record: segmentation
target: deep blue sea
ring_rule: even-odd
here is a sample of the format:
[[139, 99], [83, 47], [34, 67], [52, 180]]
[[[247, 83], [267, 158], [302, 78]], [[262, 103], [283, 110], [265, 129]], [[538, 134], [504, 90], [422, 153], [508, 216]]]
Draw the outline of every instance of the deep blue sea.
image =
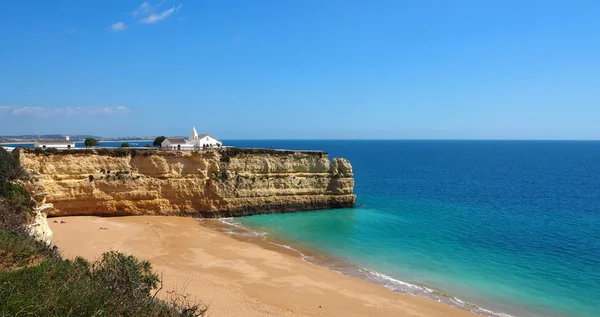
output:
[[269, 147], [293, 149], [321, 149], [330, 153], [330, 157], [347, 157], [353, 165], [356, 180], [357, 208], [352, 209], [255, 216], [234, 219], [239, 223], [296, 245], [355, 264], [363, 277], [385, 285], [392, 290], [412, 293], [444, 300], [440, 294], [449, 294], [451, 303], [470, 302], [489, 310], [520, 316], [600, 316], [600, 142], [558, 141], [279, 141], [225, 141], [226, 145], [245, 147]]

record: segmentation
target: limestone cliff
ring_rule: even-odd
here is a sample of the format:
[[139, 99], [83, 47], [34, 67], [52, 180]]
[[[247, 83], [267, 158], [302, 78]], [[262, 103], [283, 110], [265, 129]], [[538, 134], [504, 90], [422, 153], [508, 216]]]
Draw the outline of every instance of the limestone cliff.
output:
[[54, 208], [49, 211], [49, 216], [71, 215], [102, 215], [106, 216], [156, 214], [192, 215], [208, 217], [236, 216], [253, 214], [350, 207], [354, 206], [355, 199], [352, 167], [346, 159], [336, 157], [331, 163], [324, 152], [312, 152], [226, 149], [228, 150], [185, 153], [142, 151], [119, 152], [82, 150], [51, 153], [27, 150], [17, 150], [22, 165], [33, 177], [36, 187], [45, 197], [45, 203], [52, 203]]

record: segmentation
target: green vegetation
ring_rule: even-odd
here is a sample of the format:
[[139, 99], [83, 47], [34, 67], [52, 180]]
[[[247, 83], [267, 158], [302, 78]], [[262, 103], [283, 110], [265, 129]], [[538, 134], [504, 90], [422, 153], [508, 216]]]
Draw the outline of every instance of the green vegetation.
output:
[[221, 171], [217, 171], [212, 173], [211, 177], [214, 181], [215, 180], [225, 181], [229, 179], [229, 173], [225, 170]]
[[32, 205], [30, 195], [19, 183], [27, 181], [27, 174], [20, 166], [16, 157], [0, 148], [0, 316], [157, 316], [204, 316], [205, 310], [196, 305], [191, 305], [184, 297], [171, 294], [167, 300], [160, 300], [156, 296], [161, 284], [159, 276], [152, 272], [151, 263], [117, 252], [106, 252], [98, 261], [90, 262], [82, 258], [71, 260], [62, 259], [57, 250], [35, 240], [27, 234], [25, 226], [31, 214]]
[[304, 151], [282, 150], [271, 149], [255, 148], [237, 148], [233, 147], [231, 148], [225, 148], [219, 151], [222, 156], [234, 157], [238, 155], [245, 154], [258, 154], [273, 155], [282, 156], [295, 154], [299, 153], [307, 155], [322, 157], [328, 154], [322, 151]]
[[85, 149], [74, 149], [67, 151], [54, 149], [54, 148], [43, 149], [39, 148], [22, 148], [21, 150], [27, 153], [32, 153], [38, 155], [43, 155], [47, 156], [54, 155], [70, 155], [87, 154], [85, 155], [93, 154], [109, 156], [114, 157], [124, 157], [130, 155], [133, 157], [137, 155], [146, 156], [153, 155], [157, 153], [157, 149], [136, 149], [124, 147], [119, 148], [107, 148]]
[[61, 150], [54, 148], [49, 148], [45, 149], [39, 148], [22, 148], [22, 152], [23, 151], [27, 153], [32, 153], [38, 155], [50, 156], [51, 155], [62, 155], [85, 154], [93, 154], [95, 150], [89, 149], [81, 149], [77, 148], [66, 151], [65, 150]]
[[[24, 225], [31, 215], [30, 206], [31, 208], [30, 200], [31, 202], [30, 194], [22, 187], [14, 182], [18, 180], [26, 180], [28, 176], [26, 172], [20, 166], [18, 159], [4, 149], [0, 147], [0, 228], [5, 228], [12, 232], [24, 232]], [[0, 247], [0, 254], [2, 253]]]
[[153, 142], [153, 146], [158, 147], [160, 147], [162, 143], [166, 138], [165, 136], [159, 136], [158, 138], [157, 136]]
[[121, 147], [130, 147], [130, 144], [127, 142], [123, 142], [121, 145]]
[[99, 144], [99, 143], [96, 139], [92, 138], [86, 138], [84, 141], [84, 145], [87, 147], [98, 146]]

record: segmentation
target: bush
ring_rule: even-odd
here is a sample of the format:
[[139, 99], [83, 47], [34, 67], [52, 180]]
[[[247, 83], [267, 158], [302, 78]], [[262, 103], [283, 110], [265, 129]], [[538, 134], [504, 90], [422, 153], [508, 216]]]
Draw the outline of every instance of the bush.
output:
[[158, 147], [160, 147], [162, 143], [166, 138], [165, 136], [159, 136], [158, 138], [157, 136], [153, 142], [153, 146]]
[[131, 152], [131, 156], [134, 157], [138, 155], [142, 156], [143, 157], [147, 157], [158, 153], [156, 149], [132, 149]]
[[30, 238], [0, 232], [0, 243], [11, 255], [13, 267], [18, 266], [18, 270], [0, 270], [0, 315], [5, 316], [26, 315], [33, 316], [202, 316], [205, 311], [197, 306], [184, 306], [178, 301], [171, 305], [164, 301], [156, 299], [153, 294], [160, 282], [159, 277], [151, 271], [151, 263], [117, 252], [104, 253], [101, 259], [91, 263], [82, 258], [72, 260], [63, 260], [51, 253], [41, 253], [40, 246], [32, 242]]
[[214, 180], [226, 181], [229, 179], [229, 175], [227, 171], [217, 171], [212, 173], [211, 178]]
[[84, 149], [76, 148], [66, 151], [68, 150], [60, 150], [56, 148], [49, 148], [45, 149], [41, 148], [23, 148], [24, 153], [32, 153], [38, 155], [43, 155], [47, 156], [54, 155], [65, 155], [88, 154], [93, 154], [95, 150], [89, 149]]
[[237, 148], [233, 147], [231, 148], [220, 149], [220, 152], [222, 156], [224, 155], [230, 157], [234, 157], [238, 155], [245, 154], [261, 154], [281, 156], [295, 154], [299, 153], [307, 155], [314, 156], [322, 157], [328, 153], [321, 151], [306, 151], [284, 150], [279, 150], [259, 148]]
[[113, 156], [120, 157], [124, 157], [129, 155], [130, 153], [131, 152], [127, 149], [123, 148], [117, 148], [113, 150]]
[[98, 146], [99, 142], [96, 139], [92, 138], [86, 138], [84, 141], [84, 145], [87, 147]]
[[130, 147], [130, 144], [127, 142], [123, 142], [121, 145], [121, 147]]
[[132, 150], [127, 148], [113, 148], [115, 149], [109, 148], [99, 148], [95, 150], [98, 155], [104, 155], [114, 157], [124, 157], [130, 155], [131, 152], [136, 150]]
[[20, 165], [19, 160], [14, 156], [3, 148], [0, 146], [0, 183], [20, 179], [26, 178], [27, 174], [24, 169]]
[[22, 187], [15, 183], [9, 182], [5, 182], [0, 188], [0, 196], [8, 201], [14, 205], [19, 206], [31, 207], [31, 197], [29, 192]]
[[[26, 234], [26, 224], [30, 215], [30, 211], [25, 208], [26, 207], [16, 205], [6, 199], [0, 197], [0, 229], [4, 229], [10, 232], [22, 234]], [[0, 245], [0, 254], [2, 253], [2, 249]]]
[[27, 179], [27, 174], [20, 165], [18, 159], [4, 149], [0, 147], [0, 228], [4, 228], [12, 232], [23, 233], [25, 230], [25, 225], [30, 215], [31, 201], [30, 194], [22, 187], [14, 181]]
[[45, 154], [48, 155], [57, 154], [61, 152], [61, 151], [56, 148], [46, 148], [44, 151]]

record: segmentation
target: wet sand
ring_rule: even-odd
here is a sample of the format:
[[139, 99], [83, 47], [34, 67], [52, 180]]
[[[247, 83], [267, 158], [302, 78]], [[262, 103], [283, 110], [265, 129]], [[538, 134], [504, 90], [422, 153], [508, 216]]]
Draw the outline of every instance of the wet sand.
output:
[[[295, 254], [263, 245], [259, 242], [242, 241], [217, 230], [201, 225], [199, 221], [192, 218], [152, 216], [106, 218], [92, 217], [65, 217], [48, 219], [53, 233], [53, 243], [57, 245], [65, 257], [72, 258], [79, 255], [91, 260], [97, 258], [105, 251], [116, 250], [148, 260], [152, 263], [155, 271], [163, 276], [164, 287], [159, 296], [166, 296], [171, 289], [186, 295], [191, 299], [209, 306], [209, 316], [407, 316], [476, 316], [470, 312], [439, 303], [430, 299], [392, 292], [381, 286], [337, 273], [305, 262]], [[59, 219], [67, 223], [53, 223]]]

